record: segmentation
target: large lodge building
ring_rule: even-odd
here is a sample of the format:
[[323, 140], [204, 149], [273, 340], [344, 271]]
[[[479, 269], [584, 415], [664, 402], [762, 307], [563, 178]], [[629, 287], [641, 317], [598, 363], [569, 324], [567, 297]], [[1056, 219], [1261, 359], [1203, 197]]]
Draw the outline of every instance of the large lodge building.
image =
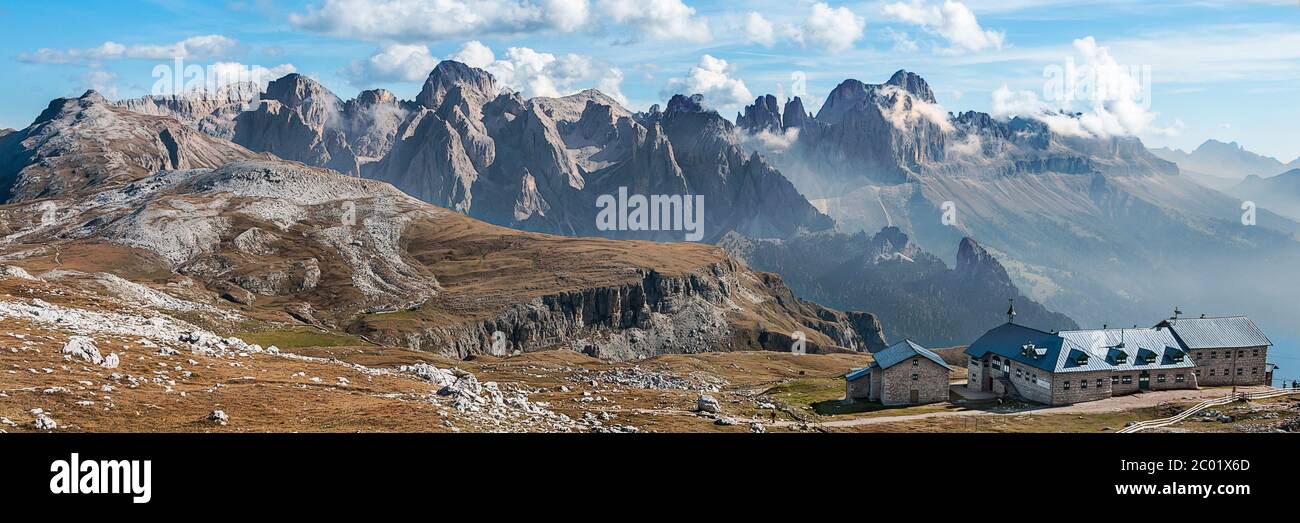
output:
[[[1061, 405], [1095, 400], [1147, 390], [1195, 389], [1200, 386], [1247, 385], [1266, 385], [1270, 383], [1273, 366], [1266, 362], [1268, 349], [1272, 344], [1250, 319], [1241, 317], [1183, 319], [1175, 317], [1150, 328], [1079, 330], [1050, 333], [1008, 322], [987, 332], [967, 348], [969, 389], [1013, 396], [1048, 405]], [[1014, 319], [1014, 309], [1009, 311], [1009, 318]]]

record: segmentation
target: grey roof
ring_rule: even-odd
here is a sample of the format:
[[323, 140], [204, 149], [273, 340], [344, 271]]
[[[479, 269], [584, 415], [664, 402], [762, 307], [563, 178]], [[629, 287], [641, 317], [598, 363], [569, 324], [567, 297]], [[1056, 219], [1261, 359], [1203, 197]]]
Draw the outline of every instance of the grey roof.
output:
[[[1138, 328], [1134, 329], [1107, 329], [1062, 331], [1058, 334], [1065, 339], [1075, 353], [1088, 355], [1086, 364], [1080, 365], [1077, 358], [1063, 352], [1053, 372], [1083, 372], [1103, 370], [1139, 370], [1189, 368], [1194, 367], [1194, 363], [1182, 349], [1170, 331], [1164, 328]], [[1155, 362], [1146, 362], [1146, 355], [1155, 355]], [[1121, 364], [1118, 357], [1121, 353], [1126, 356]]]
[[886, 369], [915, 356], [922, 356], [942, 366], [947, 367], [946, 362], [937, 354], [909, 340], [905, 340], [889, 347], [875, 354], [875, 361], [871, 366]]
[[853, 369], [844, 376], [847, 381], [854, 381], [863, 377], [867, 375], [871, 367], [866, 368], [861, 368]]
[[1243, 316], [1216, 318], [1190, 318], [1164, 321], [1160, 325], [1168, 325], [1184, 349], [1239, 348], [1271, 346], [1271, 342], [1257, 326], [1248, 318]]

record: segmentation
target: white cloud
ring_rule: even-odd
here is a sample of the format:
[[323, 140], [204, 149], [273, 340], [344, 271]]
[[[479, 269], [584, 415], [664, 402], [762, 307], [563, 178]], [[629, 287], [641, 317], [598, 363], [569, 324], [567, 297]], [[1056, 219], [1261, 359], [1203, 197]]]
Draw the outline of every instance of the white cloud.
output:
[[153, 60], [171, 60], [177, 58], [196, 60], [216, 59], [233, 54], [238, 50], [238, 41], [216, 34], [191, 37], [172, 44], [160, 45], [125, 45], [110, 41], [93, 48], [71, 49], [61, 49], [43, 48], [31, 53], [20, 55], [19, 59], [24, 62], [62, 64], [96, 62], [110, 60], [132, 59]]
[[677, 40], [697, 43], [711, 41], [711, 32], [707, 21], [696, 16], [696, 11], [679, 0], [598, 0], [599, 11], [613, 22], [627, 25], [643, 37], [655, 40]]
[[463, 63], [478, 68], [486, 68], [495, 61], [495, 55], [491, 49], [477, 40], [465, 42], [459, 50], [451, 55], [449, 59]]
[[[1141, 135], [1177, 135], [1182, 127], [1181, 121], [1164, 127], [1154, 124], [1159, 114], [1149, 110], [1150, 90], [1150, 69], [1122, 66], [1111, 54], [1109, 48], [1098, 45], [1092, 36], [1073, 41], [1075, 52], [1080, 60], [1076, 66], [1071, 59], [1068, 67], [1047, 68], [1042, 97], [1031, 91], [1013, 91], [1006, 86], [997, 89], [992, 96], [992, 114], [999, 117], [1020, 116], [1031, 117], [1044, 122], [1055, 132], [1066, 135], [1100, 137]], [[1085, 106], [1077, 109], [1073, 107], [1076, 102]]]
[[787, 150], [797, 142], [800, 134], [800, 128], [792, 127], [781, 131], [776, 131], [764, 129], [756, 133], [741, 133], [740, 140], [751, 148], [768, 152], [781, 152]]
[[100, 69], [95, 68], [87, 71], [81, 76], [81, 81], [85, 89], [92, 89], [98, 92], [106, 98], [113, 99], [117, 97], [117, 74]]
[[437, 64], [438, 60], [432, 55], [427, 47], [423, 45], [392, 44], [385, 47], [367, 59], [354, 61], [345, 69], [344, 74], [356, 85], [367, 86], [385, 82], [418, 82], [424, 80]]
[[801, 44], [822, 47], [831, 52], [841, 52], [852, 48], [855, 42], [863, 37], [866, 21], [847, 7], [832, 8], [824, 2], [818, 2], [812, 6], [811, 12], [800, 27], [787, 27], [785, 31], [790, 38]]
[[776, 37], [773, 24], [757, 12], [750, 12], [745, 17], [743, 27], [746, 42], [759, 44], [768, 47], [774, 45]]
[[469, 65], [479, 66], [474, 63], [491, 62], [481, 66], [494, 75], [502, 85], [518, 91], [526, 98], [563, 96], [589, 88], [595, 88], [623, 104], [628, 103], [621, 91], [621, 86], [624, 76], [620, 69], [586, 55], [570, 54], [558, 56], [525, 47], [513, 47], [508, 49], [503, 58], [497, 60], [491, 49], [476, 41], [468, 43], [452, 57]]
[[585, 26], [590, 18], [589, 0], [324, 0], [320, 5], [311, 5], [302, 13], [289, 14], [290, 23], [302, 28], [343, 37], [373, 40], [393, 40], [410, 42], [422, 40], [439, 40], [488, 35], [505, 35], [541, 31], [571, 32]]
[[497, 36], [508, 37], [531, 33], [567, 33], [600, 29], [609, 24], [621, 24], [641, 38], [703, 42], [711, 38], [707, 22], [696, 15], [696, 11], [679, 0], [598, 0], [594, 3], [590, 0], [321, 0], [319, 4], [311, 4], [302, 12], [289, 14], [290, 23], [300, 28], [346, 38], [411, 43]]
[[727, 61], [706, 54], [701, 57], [699, 64], [691, 69], [685, 78], [670, 80], [663, 94], [666, 97], [676, 94], [692, 95], [697, 94], [703, 95], [705, 102], [715, 108], [731, 108], [752, 102], [754, 97], [742, 81], [731, 77], [734, 71]]
[[942, 4], [928, 4], [921, 0], [914, 0], [909, 3], [899, 2], [885, 6], [884, 11], [886, 16], [908, 23], [920, 26], [929, 32], [937, 34], [945, 39], [953, 46], [949, 51], [980, 51], [988, 49], [1001, 49], [1005, 42], [1005, 32], [983, 29], [972, 11], [963, 3], [951, 0], [944, 0]]

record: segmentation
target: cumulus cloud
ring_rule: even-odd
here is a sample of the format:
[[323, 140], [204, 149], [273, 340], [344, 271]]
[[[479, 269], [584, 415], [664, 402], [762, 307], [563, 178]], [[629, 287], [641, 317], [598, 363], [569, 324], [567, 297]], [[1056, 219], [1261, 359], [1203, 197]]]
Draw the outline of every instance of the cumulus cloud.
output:
[[863, 37], [866, 21], [847, 7], [833, 8], [823, 2], [818, 2], [812, 6], [810, 14], [799, 27], [790, 26], [785, 29], [789, 37], [802, 45], [821, 47], [832, 52], [841, 52], [852, 48], [855, 42]]
[[640, 36], [656, 40], [677, 40], [700, 43], [711, 40], [711, 32], [707, 21], [697, 16], [695, 9], [686, 5], [680, 0], [599, 0], [598, 6], [601, 13], [615, 23], [625, 24], [633, 29]]
[[914, 0], [909, 3], [899, 2], [885, 6], [884, 11], [886, 16], [921, 27], [926, 31], [940, 36], [951, 44], [950, 51], [980, 51], [988, 49], [1001, 49], [1005, 42], [1005, 32], [983, 29], [972, 11], [963, 3], [951, 0], [944, 0], [942, 4], [929, 4], [921, 0]]
[[[1072, 42], [1079, 61], [1072, 56], [1065, 67], [1047, 67], [1042, 97], [1032, 91], [1013, 91], [1006, 86], [997, 89], [992, 96], [992, 114], [1000, 117], [1021, 116], [1034, 118], [1044, 122], [1055, 132], [1071, 136], [1104, 137], [1146, 134], [1161, 135], [1177, 135], [1181, 127], [1181, 121], [1167, 127], [1154, 124], [1159, 114], [1149, 110], [1150, 69], [1122, 66], [1111, 54], [1109, 48], [1098, 45], [1092, 36]], [[1084, 107], [1075, 108], [1076, 103]]]
[[98, 92], [102, 95], [110, 99], [117, 98], [117, 82], [118, 78], [116, 74], [102, 69], [93, 68], [85, 72], [81, 77], [81, 81], [85, 89], [92, 89]]
[[135, 59], [150, 60], [171, 60], [177, 58], [200, 60], [221, 58], [235, 53], [238, 48], [238, 42], [228, 37], [213, 34], [188, 38], [172, 44], [156, 45], [125, 45], [110, 41], [93, 48], [54, 49], [43, 48], [31, 53], [22, 54], [18, 57], [22, 62], [61, 64], [98, 62], [109, 60]]
[[449, 59], [464, 63], [473, 67], [482, 68], [486, 68], [495, 61], [495, 56], [492, 50], [487, 46], [476, 40], [465, 43], [459, 50], [451, 55]]
[[566, 33], [596, 29], [609, 24], [624, 24], [639, 37], [703, 42], [711, 38], [707, 22], [696, 16], [696, 11], [679, 0], [583, 0], [322, 0], [319, 4], [311, 4], [303, 11], [289, 15], [290, 23], [303, 29], [347, 38], [411, 43], [497, 36], [508, 37], [531, 33]]
[[589, 56], [569, 53], [559, 56], [525, 47], [510, 47], [503, 58], [498, 59], [490, 48], [477, 41], [467, 43], [450, 58], [470, 65], [483, 68], [493, 74], [500, 84], [517, 91], [526, 98], [539, 97], [557, 97], [575, 93], [588, 88], [595, 88], [623, 104], [628, 102], [620, 89], [624, 76], [620, 69]]
[[356, 85], [366, 86], [384, 82], [416, 82], [424, 80], [437, 64], [438, 60], [432, 55], [427, 47], [423, 45], [392, 44], [385, 47], [366, 59], [352, 62], [343, 72]]
[[754, 43], [769, 47], [775, 44], [776, 36], [774, 25], [758, 12], [751, 12], [745, 16], [743, 26], [743, 31], [745, 38], [748, 43]]
[[752, 101], [754, 96], [741, 80], [730, 77], [735, 72], [727, 61], [705, 54], [696, 66], [692, 67], [685, 78], [670, 80], [662, 94], [666, 97], [676, 94], [701, 94], [708, 105], [717, 108], [741, 106]]
[[792, 127], [783, 131], [777, 131], [765, 129], [755, 133], [741, 133], [740, 137], [743, 144], [753, 149], [774, 153], [787, 151], [798, 140], [800, 133], [800, 128]]

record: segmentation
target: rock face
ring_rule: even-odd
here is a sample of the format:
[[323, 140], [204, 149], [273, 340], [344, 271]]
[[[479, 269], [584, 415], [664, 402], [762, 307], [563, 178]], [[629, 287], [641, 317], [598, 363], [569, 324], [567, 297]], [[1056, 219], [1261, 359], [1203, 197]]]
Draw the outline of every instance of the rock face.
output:
[[253, 153], [241, 147], [199, 132], [171, 118], [144, 115], [113, 105], [96, 92], [90, 90], [81, 97], [54, 100], [29, 128], [0, 137], [0, 199], [7, 201], [27, 201], [39, 198], [83, 194], [90, 189], [125, 183], [148, 176], [161, 169], [188, 169], [218, 166], [234, 160], [253, 157]]
[[742, 259], [756, 269], [785, 273], [794, 291], [819, 302], [846, 309], [868, 309], [878, 311], [882, 319], [863, 313], [849, 313], [849, 321], [863, 338], [880, 340], [872, 348], [883, 349], [885, 337], [881, 323], [889, 327], [888, 340], [911, 339], [930, 346], [950, 346], [968, 343], [1002, 320], [1008, 299], [1015, 299], [1021, 323], [1043, 329], [1072, 329], [1076, 324], [1068, 317], [1052, 312], [1022, 295], [997, 259], [969, 237], [961, 241], [956, 267], [949, 269], [941, 260], [917, 247], [899, 228], [886, 228], [873, 236], [837, 234], [806, 235], [783, 241], [759, 240], [730, 236], [722, 244], [732, 255]]
[[300, 74], [291, 74], [271, 82], [255, 108], [241, 113], [236, 117], [233, 141], [252, 150], [269, 152], [281, 158], [329, 168], [347, 174], [356, 174], [360, 171], [359, 163], [342, 128], [344, 124], [342, 117], [343, 105], [342, 101], [314, 80]]
[[212, 91], [205, 90], [193, 91], [171, 95], [158, 95], [120, 101], [118, 105], [133, 112], [158, 116], [168, 116], [174, 118], [191, 127], [211, 135], [230, 140], [234, 138], [234, 121], [240, 112], [252, 109], [262, 94], [261, 86], [250, 82], [242, 82], [223, 86]]

